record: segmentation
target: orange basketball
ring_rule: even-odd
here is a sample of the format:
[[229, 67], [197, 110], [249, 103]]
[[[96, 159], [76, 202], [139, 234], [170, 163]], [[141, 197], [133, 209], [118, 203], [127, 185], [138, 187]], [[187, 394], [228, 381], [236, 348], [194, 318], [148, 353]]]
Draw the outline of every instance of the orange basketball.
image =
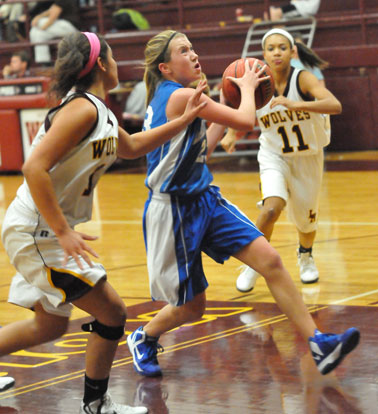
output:
[[[245, 69], [245, 59], [240, 58], [231, 63], [224, 71], [222, 79], [222, 88], [225, 99], [232, 107], [237, 108], [239, 107], [241, 100], [240, 89], [236, 84], [226, 78], [229, 76], [238, 78], [243, 76]], [[268, 65], [260, 77], [271, 76], [268, 80], [261, 82], [255, 91], [255, 97], [256, 109], [260, 109], [268, 103], [272, 97], [275, 89], [272, 73]], [[251, 68], [255, 60], [259, 61], [256, 70], [256, 71], [260, 70], [264, 65], [264, 62], [258, 59], [252, 58], [248, 58], [248, 60]]]

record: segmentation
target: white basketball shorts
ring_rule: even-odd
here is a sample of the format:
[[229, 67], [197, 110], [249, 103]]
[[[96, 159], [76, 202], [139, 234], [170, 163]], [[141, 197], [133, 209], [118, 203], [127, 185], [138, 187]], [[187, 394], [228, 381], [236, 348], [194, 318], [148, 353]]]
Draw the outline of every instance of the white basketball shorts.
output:
[[12, 281], [9, 293], [8, 301], [23, 307], [32, 309], [36, 303], [40, 302], [46, 312], [60, 316], [69, 317], [72, 309], [71, 302], [81, 297], [86, 293], [100, 280], [107, 277], [103, 265], [94, 263], [92, 268], [82, 259], [83, 269], [82, 271], [71, 256], [63, 269], [62, 264], [64, 253], [57, 239], [50, 229], [38, 229], [38, 215], [27, 211], [16, 199], [7, 210], [2, 229], [2, 240], [11, 262], [15, 267], [17, 272]]
[[294, 223], [298, 230], [304, 233], [309, 233], [316, 230], [318, 217], [319, 203], [324, 165], [323, 166], [324, 158], [323, 149], [314, 155], [291, 157], [285, 157], [267, 150], [260, 148], [258, 155], [258, 159], [260, 171], [261, 190], [262, 200], [271, 197], [279, 197], [285, 200], [287, 205], [289, 219]]

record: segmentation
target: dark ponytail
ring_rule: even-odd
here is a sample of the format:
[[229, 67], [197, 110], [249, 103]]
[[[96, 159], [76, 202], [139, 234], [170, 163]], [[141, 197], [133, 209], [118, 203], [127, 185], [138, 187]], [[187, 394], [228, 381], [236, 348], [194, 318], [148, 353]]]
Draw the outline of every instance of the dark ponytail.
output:
[[[78, 79], [78, 75], [89, 60], [90, 50], [90, 45], [86, 36], [80, 32], [76, 32], [66, 36], [59, 42], [56, 63], [55, 61], [53, 80], [49, 93], [53, 96], [59, 99], [63, 97], [74, 87], [78, 90], [86, 91], [91, 86], [95, 79], [97, 65], [86, 75], [82, 78]], [[106, 62], [107, 60], [107, 52], [108, 46], [103, 37], [98, 35], [100, 41], [101, 47], [99, 56]]]
[[298, 56], [300, 60], [303, 64], [312, 68], [316, 67], [320, 69], [324, 69], [328, 67], [329, 63], [324, 60], [317, 55], [314, 51], [301, 42], [296, 40], [295, 45], [297, 46], [298, 52]]

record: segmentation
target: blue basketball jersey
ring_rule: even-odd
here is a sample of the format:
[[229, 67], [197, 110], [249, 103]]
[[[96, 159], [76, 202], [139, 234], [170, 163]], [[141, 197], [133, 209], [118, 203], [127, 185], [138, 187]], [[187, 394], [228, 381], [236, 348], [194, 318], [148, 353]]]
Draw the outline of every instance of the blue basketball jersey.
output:
[[[155, 193], [164, 193], [181, 196], [198, 194], [204, 191], [210, 184], [213, 178], [206, 164], [207, 147], [206, 130], [205, 122], [198, 118], [196, 120], [167, 142], [147, 155], [147, 177], [145, 182], [147, 187]], [[172, 93], [179, 88], [184, 87], [180, 84], [172, 81], [164, 81], [159, 84], [154, 96], [147, 109], [143, 126], [143, 130], [147, 130], [167, 123], [166, 109], [167, 103]]]
[[[218, 188], [211, 185], [212, 176], [206, 165], [207, 145], [205, 122], [198, 118], [160, 147], [147, 155], [148, 167], [146, 184], [150, 191], [149, 197], [145, 205], [143, 221], [149, 279], [152, 299], [165, 301], [174, 306], [183, 305], [205, 290], [208, 285], [202, 266], [202, 251], [218, 262], [222, 263], [262, 234], [246, 216], [235, 206], [222, 197]], [[173, 81], [163, 81], [159, 86], [147, 109], [144, 124], [144, 130], [157, 127], [168, 122], [166, 115], [166, 106], [172, 93], [183, 86]]]

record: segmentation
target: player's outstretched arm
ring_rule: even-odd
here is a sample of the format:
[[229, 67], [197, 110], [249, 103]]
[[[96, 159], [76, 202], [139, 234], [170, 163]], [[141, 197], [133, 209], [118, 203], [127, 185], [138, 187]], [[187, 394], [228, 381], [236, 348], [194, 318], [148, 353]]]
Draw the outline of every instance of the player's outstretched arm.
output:
[[206, 89], [206, 81], [200, 81], [194, 93], [188, 100], [184, 113], [179, 117], [161, 126], [155, 128], [129, 135], [123, 128], [119, 127], [119, 138], [118, 151], [117, 153], [119, 157], [131, 159], [133, 158], [137, 158], [150, 152], [154, 149], [160, 146], [180, 132], [184, 127], [192, 122], [199, 114], [206, 104], [206, 102], [200, 102], [201, 93]]

